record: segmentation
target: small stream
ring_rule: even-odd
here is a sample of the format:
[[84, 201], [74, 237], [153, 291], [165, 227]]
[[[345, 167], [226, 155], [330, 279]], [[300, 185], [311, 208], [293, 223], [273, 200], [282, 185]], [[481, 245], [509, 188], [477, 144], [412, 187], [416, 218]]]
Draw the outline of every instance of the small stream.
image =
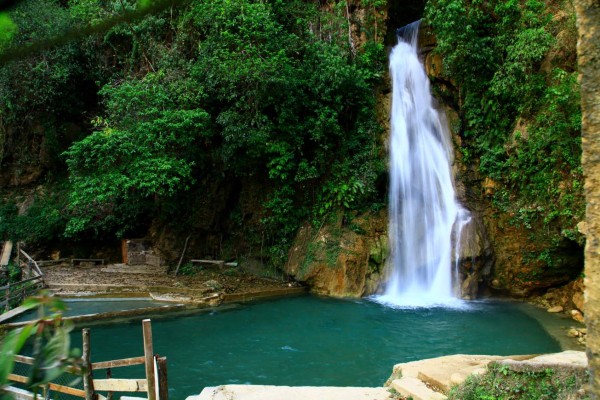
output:
[[[168, 357], [168, 373], [171, 399], [178, 400], [200, 392], [204, 387], [226, 384], [308, 385], [317, 386], [381, 386], [390, 375], [393, 365], [397, 363], [457, 353], [506, 355], [556, 352], [561, 350], [561, 346], [534, 317], [539, 310], [531, 308], [523, 309], [524, 305], [500, 301], [475, 301], [453, 308], [392, 308], [367, 300], [341, 300], [308, 296], [300, 296], [256, 303], [198, 314], [153, 320], [154, 352]], [[92, 326], [92, 362], [143, 355], [141, 322], [134, 322]], [[135, 367], [113, 369], [113, 377], [143, 378], [143, 369]], [[72, 338], [76, 347], [81, 346], [81, 339], [79, 333]], [[564, 320], [565, 327], [573, 322]]]

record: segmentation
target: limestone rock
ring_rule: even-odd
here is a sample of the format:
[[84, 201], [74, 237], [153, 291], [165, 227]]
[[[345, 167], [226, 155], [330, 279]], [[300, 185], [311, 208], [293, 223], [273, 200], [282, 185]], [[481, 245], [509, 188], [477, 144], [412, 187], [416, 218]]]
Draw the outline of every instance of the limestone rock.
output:
[[559, 313], [563, 312], [564, 308], [561, 306], [552, 306], [554, 307], [550, 307], [547, 311], [550, 313]]
[[570, 313], [571, 317], [578, 322], [583, 323], [584, 323], [584, 318], [582, 313], [578, 310], [571, 310]]
[[581, 311], [583, 312], [584, 310], [584, 296], [583, 291], [579, 291], [579, 292], [574, 293], [572, 297], [572, 301], [576, 308]]
[[387, 211], [383, 210], [376, 214], [367, 214], [356, 217], [348, 224], [341, 215], [336, 221], [325, 224], [317, 230], [308, 224], [301, 228], [290, 251], [285, 271], [297, 280], [308, 284], [315, 293], [337, 297], [359, 297], [375, 293], [384, 274], [385, 258], [388, 252], [387, 235]]
[[453, 385], [458, 385], [462, 383], [466, 378], [465, 376], [459, 373], [453, 373], [450, 377], [450, 383]]
[[580, 333], [577, 329], [573, 328], [572, 328], [567, 332], [567, 336], [572, 337], [579, 337]]

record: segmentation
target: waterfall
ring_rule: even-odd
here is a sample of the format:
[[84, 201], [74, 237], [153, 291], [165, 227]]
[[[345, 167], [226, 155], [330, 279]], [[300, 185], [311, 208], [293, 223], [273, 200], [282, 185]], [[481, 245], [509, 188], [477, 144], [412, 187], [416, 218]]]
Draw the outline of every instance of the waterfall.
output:
[[419, 21], [399, 30], [399, 41], [390, 54], [390, 69], [393, 91], [391, 115], [391, 131], [389, 143], [390, 159], [389, 228], [390, 255], [388, 265], [389, 275], [384, 294], [378, 297], [378, 301], [397, 305], [418, 306], [454, 303], [459, 296], [458, 265], [459, 253], [452, 244], [459, 241], [462, 229], [470, 216], [457, 202], [453, 185], [451, 166], [453, 157], [452, 147], [444, 114], [435, 109], [428, 78], [418, 56], [417, 41]]

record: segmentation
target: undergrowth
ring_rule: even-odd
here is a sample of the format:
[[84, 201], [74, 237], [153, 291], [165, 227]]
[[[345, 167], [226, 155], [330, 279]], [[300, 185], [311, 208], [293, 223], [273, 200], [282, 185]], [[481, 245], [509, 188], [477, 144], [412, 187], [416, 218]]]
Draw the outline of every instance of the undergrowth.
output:
[[486, 373], [481, 375], [472, 375], [462, 384], [451, 389], [447, 399], [452, 400], [545, 400], [578, 399], [589, 399], [581, 389], [588, 379], [587, 371], [548, 369], [514, 371], [507, 366], [491, 362]]

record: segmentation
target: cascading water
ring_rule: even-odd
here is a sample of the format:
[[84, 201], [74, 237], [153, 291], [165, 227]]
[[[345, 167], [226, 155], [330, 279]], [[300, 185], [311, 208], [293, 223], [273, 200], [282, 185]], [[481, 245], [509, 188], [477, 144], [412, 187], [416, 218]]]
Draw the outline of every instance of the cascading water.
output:
[[[390, 54], [390, 69], [393, 92], [391, 116], [390, 153], [389, 235], [390, 243], [389, 277], [383, 295], [378, 297], [379, 301], [401, 306], [419, 306], [454, 303], [457, 297], [457, 263], [452, 263], [453, 253], [453, 236], [460, 238], [462, 228], [469, 218], [468, 213], [457, 203], [451, 171], [452, 149], [444, 115], [434, 108], [428, 78], [418, 56], [417, 41], [419, 21], [400, 29], [399, 41]], [[459, 256], [455, 251], [454, 257], [457, 261]]]

